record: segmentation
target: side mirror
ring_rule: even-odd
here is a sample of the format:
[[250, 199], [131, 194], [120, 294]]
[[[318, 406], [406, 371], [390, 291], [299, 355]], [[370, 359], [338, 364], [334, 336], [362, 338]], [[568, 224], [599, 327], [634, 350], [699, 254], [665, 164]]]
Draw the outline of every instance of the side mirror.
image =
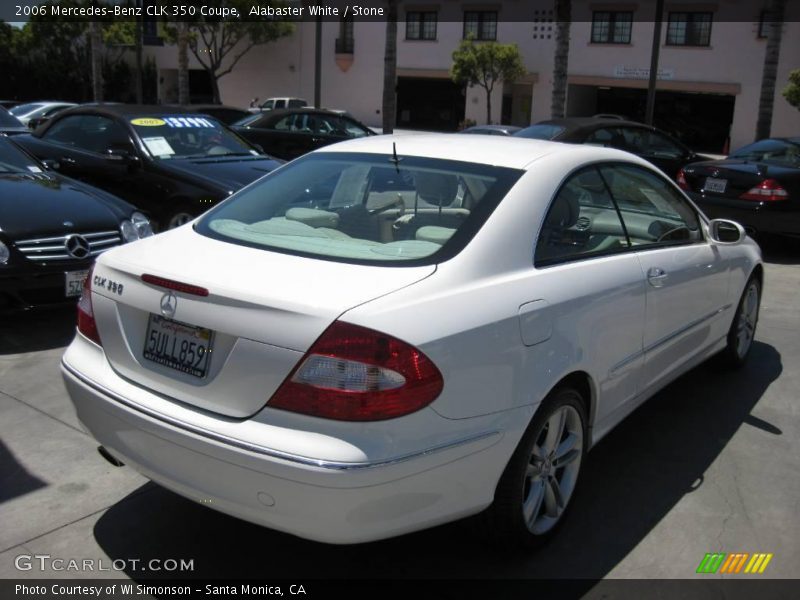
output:
[[44, 166], [46, 170], [57, 170], [60, 168], [60, 164], [57, 160], [53, 159], [44, 159], [41, 161]]
[[733, 245], [741, 243], [746, 238], [746, 233], [743, 227], [738, 223], [730, 220], [722, 219], [714, 219], [709, 222], [708, 227], [709, 236], [718, 244], [729, 245]]

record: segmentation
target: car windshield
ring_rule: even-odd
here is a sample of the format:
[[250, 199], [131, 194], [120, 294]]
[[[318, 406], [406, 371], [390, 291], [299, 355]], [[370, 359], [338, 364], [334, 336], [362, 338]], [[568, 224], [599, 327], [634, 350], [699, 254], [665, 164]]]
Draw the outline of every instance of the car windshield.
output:
[[0, 174], [5, 173], [39, 173], [43, 172], [41, 165], [27, 155], [7, 137], [0, 136]]
[[12, 115], [4, 108], [0, 106], [0, 127], [25, 127], [17, 118]]
[[787, 140], [767, 139], [749, 145], [739, 149], [730, 155], [728, 159], [738, 159], [753, 162], [759, 162], [772, 163], [791, 167], [800, 168], [800, 143]]
[[538, 124], [523, 129], [512, 134], [512, 136], [536, 139], [547, 140], [552, 140], [566, 129], [562, 126], [550, 124]]
[[252, 155], [259, 155], [258, 151], [244, 140], [226, 128], [213, 118], [188, 115], [161, 115], [157, 116], [138, 116], [130, 117], [129, 121], [151, 155], [158, 159], [195, 158]]
[[479, 164], [427, 158], [338, 152], [313, 154], [300, 158], [249, 186], [206, 214], [196, 226], [198, 233], [236, 244], [317, 258], [367, 264], [420, 265], [446, 260], [461, 250], [481, 226], [523, 172], [516, 170]]
[[40, 109], [44, 107], [44, 104], [38, 103], [26, 103], [14, 107], [9, 110], [13, 115], [18, 116], [22, 116], [32, 112]]

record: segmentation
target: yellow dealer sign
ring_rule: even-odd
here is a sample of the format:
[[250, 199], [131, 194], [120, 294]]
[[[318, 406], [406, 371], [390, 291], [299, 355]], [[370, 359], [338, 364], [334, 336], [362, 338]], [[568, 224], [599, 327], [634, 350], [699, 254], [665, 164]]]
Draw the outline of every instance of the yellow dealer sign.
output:
[[155, 118], [137, 118], [130, 121], [133, 125], [138, 126], [151, 126], [153, 127], [166, 125], [165, 121], [161, 119]]

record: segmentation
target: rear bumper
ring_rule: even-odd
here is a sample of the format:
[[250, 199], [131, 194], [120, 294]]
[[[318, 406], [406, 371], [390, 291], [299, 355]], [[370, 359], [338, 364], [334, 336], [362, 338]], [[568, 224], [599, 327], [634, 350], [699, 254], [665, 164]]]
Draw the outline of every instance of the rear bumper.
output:
[[516, 438], [496, 431], [464, 437], [461, 441], [388, 460], [342, 463], [314, 460], [246, 447], [161, 419], [128, 405], [120, 395], [81, 374], [65, 360], [61, 365], [66, 386], [82, 425], [114, 456], [160, 485], [211, 508], [254, 523], [316, 541], [343, 544], [364, 542], [399, 535], [477, 513], [491, 503], [496, 483], [515, 446]]
[[710, 218], [730, 219], [739, 223], [747, 229], [758, 233], [800, 236], [800, 205], [791, 200], [780, 202], [759, 202], [722, 198], [715, 198], [694, 193], [690, 193], [691, 198], [703, 211]]

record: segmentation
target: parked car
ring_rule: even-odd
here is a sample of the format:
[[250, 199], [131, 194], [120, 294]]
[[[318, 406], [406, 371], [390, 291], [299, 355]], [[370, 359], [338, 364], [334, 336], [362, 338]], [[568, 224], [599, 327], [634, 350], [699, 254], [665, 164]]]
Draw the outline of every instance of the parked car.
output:
[[737, 221], [753, 234], [773, 234], [793, 236], [800, 236], [800, 137], [765, 139], [740, 148], [723, 160], [709, 161], [691, 164], [683, 168], [678, 176], [678, 182], [708, 215]]
[[301, 98], [287, 97], [278, 97], [276, 98], [269, 98], [259, 105], [255, 106], [251, 106], [248, 110], [252, 113], [258, 113], [278, 109], [286, 109], [306, 107], [308, 104], [306, 100]]
[[13, 135], [28, 133], [28, 128], [7, 110], [0, 105], [0, 134]]
[[14, 107], [20, 104], [22, 104], [22, 102], [17, 100], [0, 100], [0, 107], [2, 107], [8, 110], [9, 109]]
[[186, 107], [194, 112], [205, 114], [213, 117], [226, 125], [230, 125], [246, 117], [251, 116], [251, 113], [245, 110], [230, 106], [214, 104], [199, 104]]
[[516, 137], [550, 140], [571, 143], [596, 145], [615, 148], [627, 151], [644, 158], [661, 169], [674, 179], [681, 168], [689, 163], [711, 158], [695, 153], [683, 144], [666, 133], [655, 128], [644, 124], [617, 118], [576, 117], [543, 121], [515, 133]]
[[307, 108], [272, 110], [253, 120], [247, 120], [242, 124], [233, 125], [233, 130], [254, 144], [258, 144], [269, 154], [286, 160], [290, 160], [323, 146], [349, 139], [377, 135], [374, 131], [351, 117], [330, 110]]
[[35, 102], [22, 104], [12, 107], [9, 111], [25, 125], [31, 127], [30, 121], [34, 119], [34, 125], [37, 125], [40, 119], [51, 117], [64, 109], [76, 106], [75, 103], [48, 101]]
[[153, 235], [149, 221], [131, 205], [103, 191], [59, 175], [25, 152], [5, 136], [0, 135], [0, 311], [28, 309], [32, 307], [53, 306], [76, 302], [91, 264], [99, 254], [118, 245]]
[[243, 186], [278, 167], [281, 162], [263, 154], [254, 146], [211, 117], [189, 112], [180, 107], [120, 105], [82, 106], [63, 112], [29, 135], [19, 136], [19, 143], [40, 159], [50, 159], [60, 162], [60, 172], [106, 190], [139, 207], [164, 230], [187, 222]]
[[466, 128], [458, 133], [510, 136], [523, 128], [510, 125], [490, 124], [488, 125], [478, 125]]
[[[62, 359], [63, 376], [79, 418], [113, 463], [129, 465], [157, 483], [217, 510], [305, 538], [334, 543], [354, 543], [395, 536], [481, 512], [505, 545], [537, 545], [561, 523], [579, 480], [586, 453], [630, 412], [676, 377], [718, 352], [734, 367], [746, 361], [757, 321], [763, 271], [758, 246], [732, 221], [708, 221], [674, 183], [645, 160], [617, 150], [520, 139], [439, 134], [369, 137], [324, 147], [282, 167], [203, 215], [196, 223], [101, 255], [82, 295], [78, 334]], [[388, 182], [401, 179], [411, 190], [385, 190]], [[108, 281], [125, 291], [108, 291]]]

